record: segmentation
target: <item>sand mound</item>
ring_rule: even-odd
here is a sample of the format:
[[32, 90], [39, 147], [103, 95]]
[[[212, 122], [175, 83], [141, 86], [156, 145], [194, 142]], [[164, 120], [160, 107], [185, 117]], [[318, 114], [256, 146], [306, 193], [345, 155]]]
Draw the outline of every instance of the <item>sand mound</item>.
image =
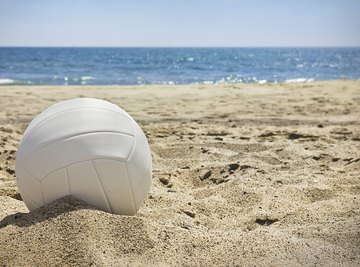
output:
[[16, 266], [23, 265], [44, 266], [85, 265], [115, 265], [123, 263], [128, 254], [140, 254], [153, 247], [153, 243], [148, 236], [142, 218], [126, 216], [117, 216], [97, 210], [85, 203], [73, 197], [65, 197], [29, 213], [18, 213], [6, 216], [0, 223], [1, 234], [0, 239], [1, 248], [0, 253], [1, 264]]

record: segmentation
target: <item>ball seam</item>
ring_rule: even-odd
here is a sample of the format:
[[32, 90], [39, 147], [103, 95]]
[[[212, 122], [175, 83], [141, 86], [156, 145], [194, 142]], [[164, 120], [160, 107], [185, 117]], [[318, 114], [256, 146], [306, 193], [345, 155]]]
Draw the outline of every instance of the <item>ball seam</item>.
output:
[[[69, 193], [71, 195], [72, 195], [71, 191], [70, 182], [70, 177], [69, 176], [68, 169], [69, 168], [65, 167], [67, 178]], [[47, 176], [42, 179], [45, 180], [45, 178], [49, 176], [50, 174], [47, 175]]]
[[105, 192], [104, 187], [102, 183], [101, 179], [99, 175], [93, 160], [91, 160], [93, 166], [96, 173], [98, 179], [101, 186], [101, 188], [103, 192], [104, 196], [106, 200], [106, 203], [110, 211], [110, 213], [113, 213], [112, 209], [110, 205], [110, 203], [107, 197], [107, 194]]
[[31, 132], [35, 130], [35, 129], [46, 121], [52, 118], [67, 112], [75, 110], [86, 109], [93, 109], [104, 110], [112, 112], [127, 118], [130, 119], [129, 116], [127, 116], [119, 112], [114, 111], [109, 109], [93, 107], [83, 107], [79, 108], [74, 108], [62, 111], [52, 115], [52, 116], [46, 118], [39, 122], [35, 125], [34, 125], [32, 129], [30, 129], [28, 133], [25, 134], [22, 138], [22, 140], [24, 140], [28, 137]]
[[43, 186], [42, 181], [38, 181], [40, 182], [40, 187], [43, 200], [44, 205], [48, 204], [47, 203], [46, 204], [43, 190]]
[[111, 133], [123, 135], [129, 136], [134, 138], [135, 140], [135, 136], [126, 133], [115, 131], [93, 131], [89, 132], [85, 132], [80, 134], [70, 136], [66, 136], [65, 138], [55, 140], [50, 143], [48, 143], [39, 147], [35, 150], [23, 157], [25, 159], [29, 157], [33, 154], [46, 147], [53, 144], [73, 138], [82, 136], [87, 135], [103, 133]]
[[[28, 170], [27, 169], [23, 163], [22, 158], [20, 158], [21, 165], [24, 170], [30, 174], [30, 176], [40, 183], [40, 189], [42, 192], [41, 182], [42, 181], [40, 181]], [[29, 195], [24, 192], [24, 190], [19, 189], [21, 195], [22, 193], [27, 196], [28, 196], [28, 199], [34, 204], [36, 204], [37, 208], [41, 206], [43, 205], [41, 205], [39, 206], [37, 202], [36, 202], [32, 199], [29, 197]], [[21, 178], [17, 176], [16, 177], [17, 183], [21, 184], [20, 183]], [[43, 199], [43, 204], [45, 204], [44, 199], [44, 198], [42, 195]], [[19, 185], [18, 186], [19, 188]]]
[[136, 214], [137, 210], [138, 210], [134, 199], [134, 194], [131, 184], [129, 177], [128, 167], [126, 163], [125, 162], [126, 169], [125, 167], [127, 179], [130, 190], [132, 201], [134, 209], [134, 214]]
[[[45, 176], [43, 177], [41, 181], [42, 181], [48, 177], [48, 176], [57, 171], [64, 168], [67, 168], [75, 164], [76, 164], [87, 161], [101, 159], [111, 160], [118, 161], [124, 163], [126, 162], [121, 160], [120, 159], [108, 157], [98, 157], [96, 158], [92, 158], [79, 161], [73, 162], [72, 163], [62, 167], [56, 169], [52, 171]], [[32, 175], [34, 178], [40, 182], [34, 175]], [[67, 174], [68, 176], [68, 173]], [[70, 183], [69, 184], [70, 186]]]
[[136, 136], [137, 138], [137, 130], [132, 119], [130, 119], [131, 123], [130, 123], [132, 126], [134, 133], [134, 141], [132, 149], [129, 154], [126, 161], [125, 162], [125, 163], [129, 161], [135, 149], [135, 147], [137, 139]]

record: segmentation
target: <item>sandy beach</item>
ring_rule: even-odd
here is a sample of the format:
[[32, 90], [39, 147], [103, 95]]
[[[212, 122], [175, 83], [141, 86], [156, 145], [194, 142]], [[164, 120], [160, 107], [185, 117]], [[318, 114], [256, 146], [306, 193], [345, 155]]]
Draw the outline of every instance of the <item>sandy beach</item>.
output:
[[[305, 83], [201, 85], [125, 86], [0, 86], [0, 265], [13, 266], [259, 266], [360, 266], [360, 81], [339, 81]], [[111, 101], [126, 110], [141, 126], [147, 137], [152, 151], [153, 165], [152, 187], [144, 204], [136, 216], [113, 215], [96, 209], [72, 197], [61, 199], [30, 213], [22, 201], [16, 185], [15, 168], [15, 157], [19, 141], [29, 122], [40, 112], [51, 104], [74, 97], [94, 97]]]

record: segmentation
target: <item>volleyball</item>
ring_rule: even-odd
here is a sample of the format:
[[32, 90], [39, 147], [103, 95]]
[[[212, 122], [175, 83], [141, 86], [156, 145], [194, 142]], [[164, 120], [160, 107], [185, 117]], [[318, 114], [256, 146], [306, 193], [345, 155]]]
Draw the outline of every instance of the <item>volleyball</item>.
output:
[[150, 188], [152, 172], [152, 162], [150, 149], [146, 137], [140, 127], [128, 113], [116, 105], [104, 100], [89, 98], [77, 98], [57, 103], [47, 108], [31, 121], [20, 142], [16, 157], [16, 163], [15, 167], [17, 184], [23, 200], [30, 211], [40, 207], [64, 196], [72, 195], [104, 211], [116, 214], [135, 215], [144, 201]]

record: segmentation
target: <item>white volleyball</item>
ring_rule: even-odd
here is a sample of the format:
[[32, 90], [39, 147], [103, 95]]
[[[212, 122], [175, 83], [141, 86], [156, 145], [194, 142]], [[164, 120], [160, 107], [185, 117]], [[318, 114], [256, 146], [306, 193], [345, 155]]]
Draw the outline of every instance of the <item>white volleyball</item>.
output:
[[132, 117], [118, 106], [103, 100], [88, 98], [78, 98], [54, 104], [35, 117], [26, 130], [21, 140], [16, 156], [16, 175], [17, 183], [21, 196], [30, 211], [64, 196], [72, 195], [105, 211], [117, 214], [134, 215], [139, 209], [146, 197], [151, 184], [152, 164], [150, 149], [146, 138], [142, 130]]

